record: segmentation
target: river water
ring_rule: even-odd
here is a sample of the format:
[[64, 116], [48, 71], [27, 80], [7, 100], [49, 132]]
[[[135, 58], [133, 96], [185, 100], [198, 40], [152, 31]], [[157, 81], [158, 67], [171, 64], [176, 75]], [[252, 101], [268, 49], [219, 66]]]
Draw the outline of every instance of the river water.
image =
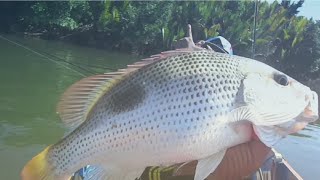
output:
[[[55, 108], [61, 94], [69, 86], [74, 82], [86, 76], [99, 72], [105, 72], [124, 67], [127, 63], [132, 63], [138, 59], [138, 57], [95, 49], [76, 46], [61, 42], [53, 41], [47, 41], [34, 38], [25, 38], [7, 35], [0, 36], [0, 150], [0, 179], [12, 180], [19, 179], [19, 173], [26, 162], [48, 145], [54, 143], [63, 136], [65, 130], [63, 126], [55, 112]], [[315, 125], [310, 125], [297, 136], [290, 136], [279, 143], [276, 148], [298, 172], [303, 178], [312, 180], [320, 176], [319, 166], [320, 162], [320, 128]]]

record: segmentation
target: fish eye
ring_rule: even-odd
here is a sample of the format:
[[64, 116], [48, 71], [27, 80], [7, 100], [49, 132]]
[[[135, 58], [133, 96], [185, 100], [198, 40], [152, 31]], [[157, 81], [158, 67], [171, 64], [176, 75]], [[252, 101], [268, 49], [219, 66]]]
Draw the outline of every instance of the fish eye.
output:
[[286, 75], [280, 74], [278, 74], [274, 76], [274, 80], [279, 84], [283, 86], [287, 86], [289, 83], [289, 81]]

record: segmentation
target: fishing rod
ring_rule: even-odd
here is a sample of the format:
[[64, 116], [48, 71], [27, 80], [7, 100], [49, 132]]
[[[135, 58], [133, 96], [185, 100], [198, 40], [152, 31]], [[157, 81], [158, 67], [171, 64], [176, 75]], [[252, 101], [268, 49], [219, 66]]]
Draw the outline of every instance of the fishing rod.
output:
[[252, 59], [254, 58], [256, 49], [255, 50], [256, 40], [256, 28], [257, 20], [258, 6], [259, 0], [255, 0], [254, 9], [254, 22], [253, 27], [254, 25], [253, 30], [252, 45]]
[[33, 53], [38, 55], [39, 56], [43, 57], [49, 61], [50, 61], [59, 65], [74, 72], [79, 75], [83, 77], [85, 77], [87, 76], [82, 73], [63, 64], [49, 57], [31, 49], [23, 45], [13, 41], [0, 35], [0, 38], [9, 42], [24, 49], [29, 51]]

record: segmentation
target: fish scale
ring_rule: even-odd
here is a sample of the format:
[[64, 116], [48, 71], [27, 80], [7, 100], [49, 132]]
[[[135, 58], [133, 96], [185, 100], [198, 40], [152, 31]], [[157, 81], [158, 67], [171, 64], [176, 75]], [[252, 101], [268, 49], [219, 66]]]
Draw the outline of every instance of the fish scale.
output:
[[[293, 125], [300, 121], [314, 121], [318, 116], [317, 111], [317, 95], [308, 88], [291, 78], [267, 65], [257, 61], [237, 56], [232, 56], [205, 50], [179, 53], [175, 52], [173, 56], [163, 55], [156, 56], [128, 67], [128, 69], [113, 73], [107, 73], [86, 78], [73, 85], [64, 93], [58, 106], [58, 111], [62, 120], [74, 130], [56, 144], [50, 146], [28, 163], [21, 174], [28, 177], [46, 177], [43, 179], [64, 179], [79, 169], [89, 164], [101, 168], [94, 175], [93, 179], [124, 180], [133, 179], [140, 176], [143, 170], [148, 166], [168, 166], [190, 161], [198, 160], [195, 175], [195, 180], [203, 180], [216, 168], [223, 158], [227, 148], [249, 141], [253, 130], [266, 145], [271, 146], [285, 135], [295, 131]], [[42, 163], [43, 168], [35, 174], [33, 168]], [[273, 92], [272, 98], [268, 97], [268, 92]], [[305, 115], [305, 109], [311, 110]], [[278, 80], [289, 82], [283, 83]]]

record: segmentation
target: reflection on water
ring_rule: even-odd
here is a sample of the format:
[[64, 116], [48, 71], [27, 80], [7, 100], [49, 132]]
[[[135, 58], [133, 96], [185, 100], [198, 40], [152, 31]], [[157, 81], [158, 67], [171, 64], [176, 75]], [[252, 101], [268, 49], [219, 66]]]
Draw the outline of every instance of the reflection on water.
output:
[[319, 167], [320, 159], [319, 152], [320, 154], [320, 128], [318, 124], [316, 125], [310, 125], [305, 129], [299, 132], [299, 136], [290, 136], [280, 141], [280, 143], [275, 147], [296, 170], [304, 179], [308, 180], [312, 180], [316, 177], [320, 177]]
[[290, 135], [292, 135], [293, 136], [302, 137], [309, 138], [313, 137], [302, 133], [295, 133]]
[[[319, 127], [314, 125], [315, 124], [310, 124], [310, 125], [304, 128], [303, 131], [302, 131], [295, 133], [289, 135], [293, 136], [302, 137], [308, 138], [312, 138], [313, 137], [309, 135], [304, 133], [306, 131], [314, 131], [314, 129], [310, 127], [315, 127], [313, 128]], [[316, 130], [318, 130], [317, 128]]]
[[[87, 76], [95, 72], [101, 73], [114, 69], [123, 68], [126, 64], [134, 62], [138, 58], [127, 55], [107, 52], [100, 50], [75, 46], [60, 42], [49, 42], [38, 39], [24, 39], [12, 36], [5, 36], [12, 40], [20, 43], [47, 57], [40, 56], [31, 51], [9, 43], [0, 38], [0, 112], [1, 116], [0, 121], [0, 179], [8, 179], [12, 180], [19, 179], [19, 173], [24, 164], [32, 157], [48, 145], [54, 143], [62, 137], [65, 131], [55, 112], [55, 107], [61, 93], [70, 85], [74, 82], [82, 78], [81, 75], [75, 73], [58, 64], [48, 61], [46, 57], [72, 67], [81, 73]], [[307, 179], [314, 179], [311, 177], [320, 177], [320, 172], [315, 168], [319, 166], [320, 158], [319, 154], [320, 150], [320, 130], [318, 126], [310, 126], [298, 134], [285, 139], [276, 147], [300, 174]], [[83, 68], [90, 69], [85, 71]]]

